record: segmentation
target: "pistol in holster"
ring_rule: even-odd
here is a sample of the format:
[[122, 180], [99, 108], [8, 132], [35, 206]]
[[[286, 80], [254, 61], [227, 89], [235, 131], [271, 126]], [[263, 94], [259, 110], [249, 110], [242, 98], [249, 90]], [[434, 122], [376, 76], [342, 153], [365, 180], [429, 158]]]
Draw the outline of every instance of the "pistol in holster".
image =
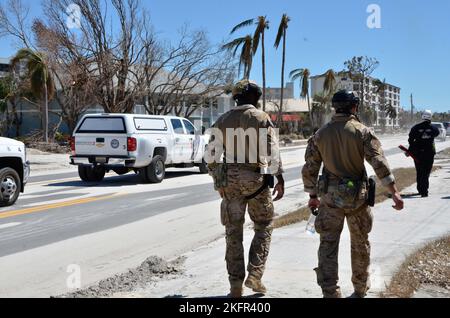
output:
[[215, 169], [214, 176], [214, 185], [216, 190], [227, 187], [228, 186], [227, 167], [226, 163], [220, 163], [213, 169]]
[[267, 180], [266, 182], [270, 189], [273, 189], [275, 186], [275, 177], [272, 175], [265, 175], [265, 177]]
[[318, 185], [318, 196], [321, 197], [328, 193], [329, 179], [328, 174], [324, 172], [323, 174], [319, 176]]
[[368, 185], [367, 202], [368, 206], [373, 207], [375, 206], [376, 188], [376, 180], [375, 176], [372, 176], [368, 178], [367, 185]]

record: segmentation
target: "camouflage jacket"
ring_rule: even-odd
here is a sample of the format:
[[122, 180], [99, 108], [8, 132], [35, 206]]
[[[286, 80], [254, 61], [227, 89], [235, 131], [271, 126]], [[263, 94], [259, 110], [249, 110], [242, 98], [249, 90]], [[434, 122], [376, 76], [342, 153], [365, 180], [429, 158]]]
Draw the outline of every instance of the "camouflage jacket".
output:
[[207, 160], [210, 173], [213, 177], [218, 163], [223, 162], [227, 164], [240, 164], [247, 166], [256, 170], [260, 169], [261, 173], [277, 175], [283, 173], [282, 163], [280, 158], [278, 136], [273, 124], [268, 114], [258, 109], [252, 105], [242, 105], [234, 108], [220, 117], [215, 123], [211, 132], [210, 142], [208, 143]]
[[302, 173], [305, 191], [311, 194], [318, 194], [317, 183], [318, 176], [322, 163], [328, 172], [339, 178], [346, 178], [358, 180], [362, 180], [365, 175], [364, 158], [373, 167], [376, 174], [385, 186], [395, 181], [383, 152], [379, 139], [353, 115], [341, 114], [336, 114], [330, 122], [324, 126], [309, 139], [305, 157], [306, 162], [302, 170]]

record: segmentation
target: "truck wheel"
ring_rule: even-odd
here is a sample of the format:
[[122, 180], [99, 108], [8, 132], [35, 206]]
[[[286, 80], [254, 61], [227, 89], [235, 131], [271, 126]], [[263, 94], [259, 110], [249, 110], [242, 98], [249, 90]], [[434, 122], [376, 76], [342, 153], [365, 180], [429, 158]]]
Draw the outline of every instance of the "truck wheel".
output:
[[123, 175], [128, 173], [129, 171], [130, 173], [130, 169], [125, 167], [123, 168], [119, 168], [113, 169], [114, 172], [119, 175]]
[[86, 182], [97, 182], [102, 181], [104, 177], [106, 172], [104, 168], [105, 167], [98, 166], [94, 167], [88, 166], [78, 166], [78, 169], [79, 175], [81, 179], [82, 180]]
[[202, 159], [202, 163], [199, 165], [199, 169], [201, 174], [207, 174], [209, 171], [207, 165], [207, 164], [204, 159]]
[[87, 169], [87, 173], [89, 180], [95, 182], [99, 182], [103, 180], [106, 172], [105, 168], [101, 166], [96, 166], [92, 167], [89, 167], [88, 171]]
[[4, 168], [0, 170], [0, 189], [1, 193], [0, 198], [0, 207], [3, 207], [13, 205], [17, 200], [19, 196], [21, 187], [21, 182], [20, 178], [18, 174], [14, 169], [10, 168]]
[[165, 164], [162, 156], [158, 155], [156, 155], [152, 160], [152, 161], [149, 166], [145, 167], [142, 172], [144, 177], [144, 182], [149, 183], [161, 183], [163, 180], [165, 176]]
[[87, 182], [91, 181], [90, 179], [89, 181], [87, 170], [88, 172], [89, 167], [85, 166], [78, 165], [78, 173], [81, 180]]

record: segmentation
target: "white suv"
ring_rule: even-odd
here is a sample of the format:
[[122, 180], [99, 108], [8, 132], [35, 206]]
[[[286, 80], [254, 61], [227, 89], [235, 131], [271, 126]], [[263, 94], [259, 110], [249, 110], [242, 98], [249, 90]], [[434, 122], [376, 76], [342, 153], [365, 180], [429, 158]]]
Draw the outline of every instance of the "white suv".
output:
[[8, 138], [0, 137], [0, 207], [3, 207], [13, 205], [18, 199], [20, 192], [24, 192], [25, 185], [29, 177], [30, 171], [30, 167], [26, 157], [26, 148], [24, 143]]
[[450, 136], [450, 122], [445, 122], [443, 123], [446, 130], [446, 135], [449, 136]]
[[438, 138], [442, 141], [446, 141], [446, 138], [447, 132], [443, 123], [439, 122], [432, 122], [432, 126], [433, 126], [439, 129], [440, 134], [439, 135], [437, 138]]
[[104, 177], [106, 172], [113, 171], [120, 175], [133, 171], [140, 174], [144, 182], [151, 183], [159, 183], [165, 178], [165, 167], [189, 167], [198, 166], [201, 173], [207, 173], [207, 167], [203, 159], [205, 148], [208, 142], [207, 137], [202, 135], [189, 120], [180, 117], [127, 114], [90, 114], [84, 116], [75, 128], [71, 142], [72, 154], [70, 158], [70, 163], [78, 166], [79, 176], [84, 181], [101, 181]]

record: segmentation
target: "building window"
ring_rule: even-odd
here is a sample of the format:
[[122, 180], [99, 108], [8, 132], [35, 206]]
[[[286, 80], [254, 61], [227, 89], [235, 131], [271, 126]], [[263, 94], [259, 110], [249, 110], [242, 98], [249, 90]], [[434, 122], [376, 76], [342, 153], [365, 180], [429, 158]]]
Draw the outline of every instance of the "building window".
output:
[[0, 72], [9, 72], [10, 68], [9, 64], [0, 64]]
[[143, 115], [147, 114], [146, 110], [144, 105], [135, 105], [134, 109], [134, 113], [136, 114], [140, 114]]

